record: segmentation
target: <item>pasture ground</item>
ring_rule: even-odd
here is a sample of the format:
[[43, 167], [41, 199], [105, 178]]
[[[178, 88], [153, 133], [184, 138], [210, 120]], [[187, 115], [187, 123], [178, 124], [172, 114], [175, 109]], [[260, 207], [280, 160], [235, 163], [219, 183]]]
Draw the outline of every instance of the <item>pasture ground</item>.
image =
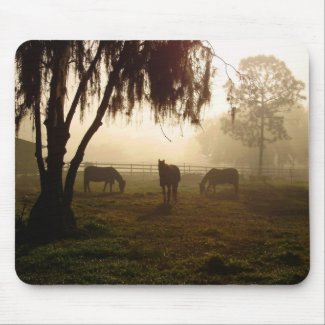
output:
[[[127, 184], [125, 193], [101, 193], [103, 184], [91, 183], [92, 193], [83, 193], [81, 173], [76, 183], [73, 207], [77, 220], [78, 230], [71, 237], [45, 244], [33, 244], [20, 241], [20, 230], [24, 225], [24, 221], [37, 197], [38, 189], [38, 178], [34, 176], [21, 176], [16, 179], [16, 241], [16, 271], [21, 280], [30, 284], [293, 284], [301, 282], [307, 275], [309, 270], [309, 226], [308, 185], [304, 183], [289, 184], [284, 181], [265, 183], [249, 183], [244, 181], [240, 184], [239, 199], [235, 199], [232, 186], [219, 186], [216, 194], [202, 196], [198, 194], [198, 183], [202, 176], [190, 174], [182, 176], [179, 191], [179, 203], [165, 208], [162, 204], [162, 196], [157, 176], [133, 175], [125, 176]], [[25, 201], [26, 206], [23, 221], [19, 220]]]

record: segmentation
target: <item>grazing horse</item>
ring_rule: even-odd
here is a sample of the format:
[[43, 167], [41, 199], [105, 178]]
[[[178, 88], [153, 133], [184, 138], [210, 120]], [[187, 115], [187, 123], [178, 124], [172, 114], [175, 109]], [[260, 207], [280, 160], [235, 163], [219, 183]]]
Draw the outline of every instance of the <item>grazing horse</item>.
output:
[[87, 191], [91, 192], [89, 184], [90, 181], [99, 182], [105, 182], [104, 189], [103, 187], [103, 192], [105, 192], [107, 184], [109, 183], [110, 185], [110, 192], [112, 192], [112, 187], [114, 183], [115, 179], [119, 184], [119, 188], [121, 193], [123, 194], [126, 183], [125, 181], [117, 170], [112, 167], [103, 167], [89, 166], [85, 168], [84, 173], [84, 192], [88, 192]]
[[[165, 160], [158, 160], [158, 165], [160, 180], [160, 186], [162, 187], [164, 199], [164, 204], [171, 202], [170, 201], [170, 196], [171, 190], [172, 188], [173, 199], [176, 204], [177, 200], [177, 196], [178, 182], [179, 184], [181, 178], [180, 171], [178, 167], [174, 165], [169, 165], [165, 163]], [[166, 198], [166, 192], [165, 187], [167, 187], [167, 201]]]
[[[215, 189], [216, 185], [221, 184], [227, 184], [225, 183], [232, 184], [234, 187], [236, 196], [238, 193], [239, 179], [239, 175], [237, 170], [233, 168], [222, 169], [218, 169], [212, 168], [203, 178], [200, 184], [199, 183], [200, 189], [200, 193], [202, 194], [207, 192], [212, 186], [215, 194]], [[205, 186], [208, 181], [208, 185], [206, 189]]]

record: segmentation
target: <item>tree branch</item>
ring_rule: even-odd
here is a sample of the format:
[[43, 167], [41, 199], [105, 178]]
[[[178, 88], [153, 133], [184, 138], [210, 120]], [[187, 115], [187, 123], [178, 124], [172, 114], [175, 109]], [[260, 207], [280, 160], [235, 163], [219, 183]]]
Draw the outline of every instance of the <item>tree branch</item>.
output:
[[35, 154], [40, 175], [41, 185], [41, 189], [43, 188], [43, 184], [46, 172], [44, 164], [44, 162], [42, 154], [42, 142], [41, 125], [40, 110], [40, 106], [39, 99], [37, 103], [35, 106], [34, 113], [35, 123], [36, 143], [36, 150]]
[[72, 119], [74, 115], [80, 98], [83, 92], [85, 91], [87, 83], [95, 69], [96, 65], [100, 58], [102, 53], [102, 50], [104, 46], [103, 42], [100, 42], [95, 56], [88, 69], [84, 74], [80, 82], [74, 98], [66, 118], [65, 125], [67, 128], [69, 130]]
[[67, 174], [66, 179], [64, 190], [64, 204], [68, 206], [71, 202], [73, 197], [73, 187], [78, 169], [83, 158], [85, 150], [90, 140], [95, 133], [102, 124], [102, 119], [106, 111], [113, 91], [117, 81], [119, 77], [119, 74], [125, 63], [125, 61], [128, 56], [128, 47], [124, 46], [119, 59], [113, 68], [109, 75], [107, 86], [106, 86], [102, 100], [100, 104], [95, 118], [83, 137], [73, 158], [70, 163], [70, 167]]
[[243, 74], [239, 71], [231, 64], [225, 61], [223, 58], [216, 54], [216, 53], [210, 41], [205, 40], [205, 42], [207, 42], [209, 46], [208, 48], [212, 51], [212, 55], [224, 63], [225, 67], [225, 71], [227, 76], [230, 81], [232, 81], [231, 77], [229, 75], [228, 71], [228, 67], [232, 68], [235, 72], [238, 75], [242, 77], [243, 77], [247, 76]]
[[168, 137], [167, 136], [164, 131], [162, 127], [161, 121], [160, 120], [158, 116], [158, 120], [160, 127], [161, 131], [166, 139], [170, 142], [172, 142], [172, 140]]
[[50, 62], [45, 62], [44, 60], [40, 60], [41, 64], [43, 64], [44, 67], [50, 69], [52, 68], [52, 66]]

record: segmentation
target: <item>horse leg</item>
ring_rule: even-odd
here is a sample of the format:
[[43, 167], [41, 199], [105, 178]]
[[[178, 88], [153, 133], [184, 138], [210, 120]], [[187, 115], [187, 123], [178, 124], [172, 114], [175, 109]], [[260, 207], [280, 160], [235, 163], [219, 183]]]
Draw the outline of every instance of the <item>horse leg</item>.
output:
[[167, 188], [168, 204], [170, 203], [171, 186], [171, 185], [168, 185]]
[[174, 184], [172, 187], [173, 196], [173, 200], [174, 200], [176, 204], [177, 202], [177, 194], [178, 184]]
[[112, 189], [113, 184], [114, 183], [110, 182], [110, 192], [111, 194], [113, 190]]
[[88, 185], [89, 181], [88, 183], [85, 179], [84, 181], [84, 191], [86, 194]]
[[107, 191], [106, 190], [107, 182], [105, 182], [104, 185], [103, 192]]
[[163, 193], [164, 203], [165, 205], [166, 203], [166, 193], [165, 186], [162, 186]]

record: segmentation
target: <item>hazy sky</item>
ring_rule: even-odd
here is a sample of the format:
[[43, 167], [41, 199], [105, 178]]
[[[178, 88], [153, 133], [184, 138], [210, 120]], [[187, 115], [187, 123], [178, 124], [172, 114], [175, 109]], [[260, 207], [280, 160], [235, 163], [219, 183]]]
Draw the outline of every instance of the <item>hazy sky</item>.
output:
[[[165, 158], [174, 162], [204, 162], [204, 158], [200, 154], [199, 148], [191, 141], [196, 132], [203, 130], [188, 125], [172, 127], [164, 126], [164, 132], [173, 142], [168, 141], [164, 136], [159, 125], [154, 125], [147, 110], [144, 108], [143, 113], [135, 113], [132, 124], [126, 125], [125, 121], [119, 118], [115, 122], [104, 123], [89, 143], [84, 160], [91, 161], [113, 161], [154, 162], [159, 158]], [[308, 54], [306, 48], [299, 44], [274, 41], [255, 41], [210, 41], [216, 53], [229, 63], [237, 67], [242, 58], [261, 54], [272, 55], [285, 62], [287, 66], [292, 72], [296, 79], [301, 80], [306, 84], [305, 94], [308, 98]], [[224, 65], [219, 59], [214, 59], [213, 63], [218, 70], [213, 82], [211, 105], [205, 108], [203, 119], [213, 118], [221, 113], [226, 112], [229, 108], [223, 86], [227, 79]], [[77, 114], [71, 126], [71, 137], [68, 144], [66, 161], [70, 160], [73, 155], [81, 137], [85, 132], [90, 124], [96, 110], [95, 106], [93, 112], [88, 114], [81, 126]], [[23, 123], [19, 137], [32, 141], [34, 138], [30, 129], [30, 123]]]

